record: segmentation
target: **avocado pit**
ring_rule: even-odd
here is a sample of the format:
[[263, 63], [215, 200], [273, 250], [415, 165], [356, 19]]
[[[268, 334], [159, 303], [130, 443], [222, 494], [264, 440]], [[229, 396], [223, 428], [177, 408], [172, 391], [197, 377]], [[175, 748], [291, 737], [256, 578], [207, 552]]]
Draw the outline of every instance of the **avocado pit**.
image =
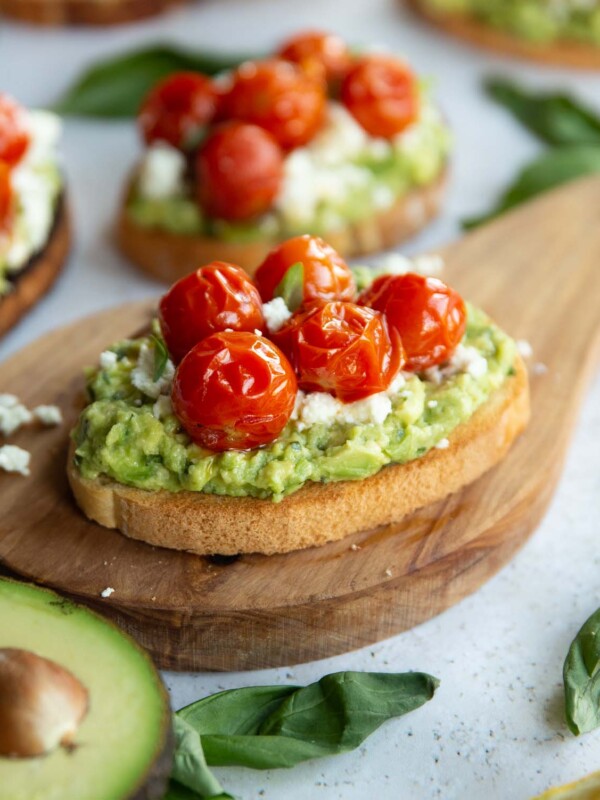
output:
[[73, 674], [55, 662], [28, 651], [15, 648], [0, 648], [0, 757], [29, 758], [45, 755], [60, 746], [67, 747], [72, 745], [79, 726], [87, 712], [89, 704], [88, 691]]

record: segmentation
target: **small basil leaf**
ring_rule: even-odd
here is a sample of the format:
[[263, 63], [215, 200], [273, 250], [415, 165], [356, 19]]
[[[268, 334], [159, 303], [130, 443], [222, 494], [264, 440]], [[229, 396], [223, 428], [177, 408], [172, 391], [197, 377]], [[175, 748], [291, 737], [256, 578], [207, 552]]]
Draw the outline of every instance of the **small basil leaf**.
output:
[[220, 784], [208, 767], [205, 758], [200, 737], [194, 728], [181, 718], [174, 715], [175, 752], [171, 775], [172, 781], [184, 787], [202, 798], [231, 797], [225, 794]]
[[515, 117], [542, 140], [551, 145], [573, 145], [600, 144], [600, 116], [591, 109], [564, 93], [541, 93], [529, 92], [511, 82], [501, 78], [490, 78], [484, 86], [490, 96], [513, 113]]
[[556, 148], [547, 152], [522, 170], [512, 185], [506, 190], [493, 210], [482, 216], [463, 220], [463, 227], [469, 229], [473, 228], [498, 216], [504, 212], [544, 192], [575, 179], [600, 172], [600, 146], [588, 145]]
[[88, 68], [53, 106], [53, 110], [60, 114], [85, 116], [111, 119], [128, 118], [136, 115], [144, 97], [158, 81], [177, 71], [192, 71], [212, 75], [235, 67], [247, 58], [237, 55], [225, 55], [214, 53], [190, 52], [166, 45], [156, 45], [100, 61]]
[[165, 370], [169, 356], [168, 357], [168, 352], [164, 343], [159, 337], [153, 335], [150, 337], [154, 345], [154, 362], [153, 381], [156, 382], [161, 378]]
[[302, 262], [298, 262], [288, 268], [283, 278], [276, 288], [274, 293], [274, 297], [281, 297], [290, 311], [296, 311], [302, 304], [304, 297], [304, 266]]
[[588, 732], [600, 726], [600, 608], [586, 622], [578, 633], [570, 647], [564, 666], [563, 673], [567, 725], [576, 736]]

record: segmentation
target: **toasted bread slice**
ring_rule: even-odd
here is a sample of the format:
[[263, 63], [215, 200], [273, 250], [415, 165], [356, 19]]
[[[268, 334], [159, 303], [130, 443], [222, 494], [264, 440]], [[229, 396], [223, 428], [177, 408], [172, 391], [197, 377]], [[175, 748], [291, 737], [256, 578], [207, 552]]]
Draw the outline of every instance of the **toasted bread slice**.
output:
[[419, 15], [446, 32], [476, 45], [510, 56], [532, 60], [543, 63], [586, 69], [600, 69], [600, 47], [565, 39], [549, 43], [535, 43], [482, 22], [467, 14], [456, 12], [448, 13], [432, 10], [424, 0], [403, 0]]
[[[130, 183], [119, 215], [116, 232], [119, 248], [133, 263], [154, 277], [167, 283], [172, 283], [201, 266], [217, 259], [239, 265], [252, 276], [269, 251], [279, 243], [273, 239], [241, 243], [224, 241], [215, 237], [174, 234], [165, 230], [138, 225], [127, 212], [127, 201], [131, 191]], [[340, 229], [328, 232], [322, 237], [344, 257], [360, 256], [388, 249], [418, 231], [438, 213], [446, 182], [445, 171], [429, 186], [412, 190], [397, 201], [391, 208]]]
[[176, 5], [181, 4], [187, 0], [0, 0], [0, 12], [23, 22], [40, 25], [112, 25], [130, 22], [159, 14]]
[[32, 306], [48, 291], [56, 279], [67, 259], [71, 243], [71, 234], [67, 204], [63, 195], [58, 204], [54, 223], [50, 236], [43, 250], [32, 257], [29, 263], [19, 272], [15, 274], [13, 287], [7, 295], [0, 295], [0, 336], [15, 325], [27, 310]]
[[170, 493], [166, 491], [150, 492], [125, 486], [109, 480], [82, 478], [74, 464], [74, 445], [69, 449], [68, 478], [78, 505], [89, 518], [108, 528], [116, 528], [129, 537], [160, 546], [203, 554], [280, 553], [323, 544], [351, 534], [400, 520], [420, 507], [440, 500], [476, 479], [502, 459], [529, 420], [529, 397], [527, 373], [521, 358], [517, 358], [515, 371], [476, 413], [452, 432], [448, 449], [432, 449], [424, 456], [408, 463], [386, 467], [373, 476], [362, 480], [307, 485], [279, 503], [251, 498], [226, 497], [190, 492]]

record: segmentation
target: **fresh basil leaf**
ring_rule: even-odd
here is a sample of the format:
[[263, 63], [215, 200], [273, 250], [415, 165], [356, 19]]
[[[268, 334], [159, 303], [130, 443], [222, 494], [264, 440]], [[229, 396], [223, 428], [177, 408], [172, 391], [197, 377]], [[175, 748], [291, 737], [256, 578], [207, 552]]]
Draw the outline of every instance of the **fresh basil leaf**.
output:
[[[171, 775], [172, 783], [179, 784], [201, 798], [231, 798], [224, 791], [216, 778], [208, 768], [203, 750], [200, 736], [195, 729], [179, 716], [174, 715], [175, 752]], [[185, 798], [186, 794], [180, 791], [180, 797]], [[178, 791], [176, 785], [174, 791]]]
[[415, 709], [431, 699], [438, 684], [437, 679], [422, 673], [407, 673], [403, 674], [343, 672], [326, 676], [319, 681], [306, 687], [254, 687], [220, 693], [185, 708], [178, 713], [200, 736], [207, 763], [214, 766], [241, 765], [257, 769], [289, 767], [309, 759], [340, 753], [353, 749], [385, 721]]
[[296, 311], [302, 304], [304, 297], [304, 266], [302, 262], [298, 262], [288, 268], [283, 278], [276, 288], [274, 293], [274, 297], [281, 297], [290, 311]]
[[588, 145], [556, 148], [547, 152], [522, 170], [513, 184], [506, 190], [493, 210], [482, 216], [463, 220], [463, 227], [469, 229], [473, 228], [498, 216], [504, 212], [532, 198], [541, 193], [583, 176], [600, 173], [600, 146]]
[[600, 608], [588, 619], [578, 633], [571, 645], [564, 665], [563, 674], [567, 725], [576, 736], [588, 732], [600, 726]]
[[145, 95], [160, 80], [177, 71], [192, 71], [212, 75], [235, 67], [248, 58], [238, 55], [225, 55], [214, 53], [191, 52], [167, 45], [156, 45], [97, 62], [88, 68], [53, 106], [53, 110], [60, 114], [84, 116], [110, 119], [129, 118], [135, 116]]
[[154, 362], [153, 381], [156, 382], [161, 378], [165, 370], [169, 356], [165, 345], [162, 339], [153, 335], [150, 337], [154, 345]]
[[569, 95], [562, 93], [542, 93], [530, 92], [503, 78], [490, 78], [485, 85], [486, 91], [496, 101], [505, 107], [534, 134], [549, 145], [575, 145], [600, 144], [600, 116], [592, 110]]

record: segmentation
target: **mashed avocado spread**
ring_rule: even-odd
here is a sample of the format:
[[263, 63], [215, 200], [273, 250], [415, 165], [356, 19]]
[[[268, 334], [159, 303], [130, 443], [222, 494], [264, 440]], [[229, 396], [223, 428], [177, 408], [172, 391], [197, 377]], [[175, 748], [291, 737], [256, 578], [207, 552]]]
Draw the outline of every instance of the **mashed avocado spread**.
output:
[[562, 39], [569, 39], [600, 46], [600, 5], [594, 0], [557, 0], [551, 2], [547, 0], [425, 0], [426, 4], [434, 11], [469, 14], [486, 23], [508, 31], [513, 34], [534, 42], [547, 43]]
[[343, 413], [326, 419], [308, 415], [308, 399], [314, 408], [314, 399], [334, 402], [322, 393], [300, 394], [297, 410], [279, 438], [270, 444], [256, 450], [214, 453], [193, 444], [171, 411], [168, 397], [173, 368], [158, 334], [118, 343], [102, 354], [100, 366], [88, 371], [87, 386], [90, 402], [81, 415], [73, 436], [76, 445], [75, 462], [84, 478], [104, 477], [145, 490], [193, 491], [232, 496], [250, 496], [278, 501], [310, 481], [323, 482], [366, 478], [390, 463], [403, 463], [422, 456], [433, 447], [452, 447], [446, 438], [497, 390], [512, 372], [516, 354], [516, 344], [481, 311], [469, 305], [465, 338], [450, 362], [423, 375], [401, 373], [387, 392], [341, 408]]

